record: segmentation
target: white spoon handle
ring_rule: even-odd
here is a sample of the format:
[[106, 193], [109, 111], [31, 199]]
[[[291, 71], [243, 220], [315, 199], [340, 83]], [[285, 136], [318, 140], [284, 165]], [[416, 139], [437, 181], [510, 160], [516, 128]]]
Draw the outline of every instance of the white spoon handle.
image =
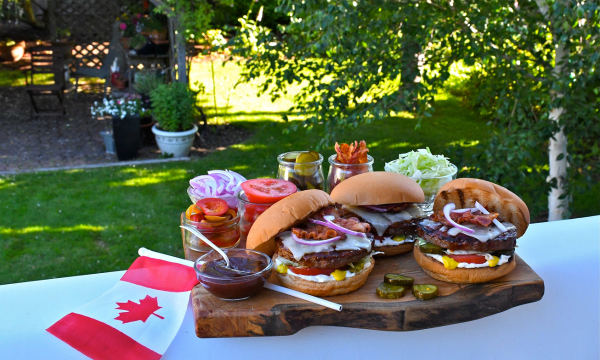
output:
[[226, 254], [217, 246], [209, 240], [200, 232], [196, 229], [192, 227], [185, 225], [181, 225], [180, 227], [190, 232], [201, 239], [210, 246], [222, 256], [226, 262], [228, 268], [230, 268], [230, 262]]

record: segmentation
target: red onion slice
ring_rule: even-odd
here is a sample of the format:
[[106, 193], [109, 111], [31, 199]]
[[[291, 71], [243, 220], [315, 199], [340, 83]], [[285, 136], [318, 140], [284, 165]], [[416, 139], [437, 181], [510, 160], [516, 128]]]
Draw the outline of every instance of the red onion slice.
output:
[[[475, 203], [475, 207], [484, 214], [486, 214], [486, 215], [490, 214], [485, 207], [476, 201]], [[502, 232], [506, 232], [508, 230], [501, 222], [496, 219], [494, 219], [493, 222]]]
[[235, 172], [227, 170], [213, 170], [208, 171], [208, 175], [204, 175], [198, 176], [190, 180], [190, 186], [195, 190], [192, 192], [201, 197], [208, 197], [231, 196], [235, 195], [240, 191], [242, 182], [247, 181], [244, 177]]
[[327, 244], [338, 240], [342, 237], [340, 236], [339, 236], [332, 238], [319, 241], [315, 241], [307, 240], [299, 238], [292, 232], [291, 235], [292, 239], [296, 241], [298, 243], [304, 245], [315, 246]]
[[367, 206], [362, 206], [365, 208], [376, 211], [381, 212], [386, 212], [387, 210], [388, 209], [377, 207], [378, 206], [373, 206], [365, 205]]
[[465, 227], [457, 223], [453, 220], [452, 220], [450, 216], [450, 212], [455, 209], [455, 204], [453, 203], [449, 203], [444, 206], [443, 211], [445, 217], [447, 221], [455, 227], [460, 229], [461, 231], [472, 234], [475, 231], [467, 227]]
[[366, 237], [365, 233], [353, 231], [345, 228], [336, 224], [329, 220], [329, 219], [325, 218], [325, 222], [313, 219], [309, 219], [309, 222], [328, 227], [346, 234], [357, 236]]
[[464, 213], [468, 211], [472, 211], [472, 212], [477, 210], [477, 208], [467, 208], [463, 209], [459, 209], [450, 211], [453, 213]]

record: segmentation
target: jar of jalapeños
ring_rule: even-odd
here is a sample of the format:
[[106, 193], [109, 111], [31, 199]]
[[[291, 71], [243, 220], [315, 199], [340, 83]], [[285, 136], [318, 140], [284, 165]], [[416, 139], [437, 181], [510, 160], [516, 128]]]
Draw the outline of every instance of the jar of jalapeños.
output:
[[322, 164], [324, 159], [322, 155], [314, 151], [293, 151], [279, 155], [277, 159], [279, 163], [278, 175], [277, 178], [289, 181], [295, 184], [299, 191], [311, 189], [315, 189], [324, 190], [324, 185], [325, 181], [323, 173]]

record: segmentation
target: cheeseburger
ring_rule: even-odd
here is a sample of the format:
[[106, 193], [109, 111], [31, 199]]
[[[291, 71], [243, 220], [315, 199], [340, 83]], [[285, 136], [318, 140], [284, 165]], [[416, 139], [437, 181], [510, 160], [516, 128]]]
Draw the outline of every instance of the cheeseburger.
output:
[[373, 242], [374, 252], [379, 252], [386, 256], [393, 256], [411, 251], [416, 237], [417, 225], [425, 216], [421, 210], [415, 203], [420, 203], [424, 201], [424, 194], [421, 188], [413, 179], [400, 174], [388, 172], [370, 172], [354, 176], [342, 182], [332, 191], [331, 196], [335, 202], [340, 204], [339, 210], [343, 218], [356, 219], [360, 222], [367, 222], [370, 226], [369, 237]]
[[366, 235], [370, 225], [355, 219], [345, 219], [341, 217], [331, 197], [321, 190], [307, 190], [290, 195], [274, 204], [257, 218], [249, 233], [247, 240], [247, 247], [272, 255], [277, 278], [286, 287], [316, 296], [330, 296], [348, 293], [356, 290], [364, 284], [375, 263], [371, 256], [371, 242]]
[[414, 256], [417, 262], [429, 276], [442, 281], [456, 283], [475, 283], [486, 282], [510, 273], [516, 266], [514, 255], [516, 240], [524, 234], [530, 222], [530, 216], [526, 204], [515, 194], [503, 187], [487, 181], [477, 179], [461, 178], [447, 183], [439, 190], [434, 203], [434, 212], [429, 218], [422, 221], [418, 227], [419, 240], [415, 245]]

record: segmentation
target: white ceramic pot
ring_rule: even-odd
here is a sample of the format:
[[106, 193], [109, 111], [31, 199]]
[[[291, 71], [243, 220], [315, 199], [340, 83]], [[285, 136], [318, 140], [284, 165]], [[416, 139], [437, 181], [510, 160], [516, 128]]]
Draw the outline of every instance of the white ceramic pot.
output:
[[159, 130], [157, 124], [152, 127], [152, 131], [155, 135], [156, 141], [160, 150], [164, 154], [173, 154], [174, 158], [188, 156], [190, 152], [194, 139], [196, 133], [198, 129], [196, 125], [191, 130], [180, 132], [170, 132]]

